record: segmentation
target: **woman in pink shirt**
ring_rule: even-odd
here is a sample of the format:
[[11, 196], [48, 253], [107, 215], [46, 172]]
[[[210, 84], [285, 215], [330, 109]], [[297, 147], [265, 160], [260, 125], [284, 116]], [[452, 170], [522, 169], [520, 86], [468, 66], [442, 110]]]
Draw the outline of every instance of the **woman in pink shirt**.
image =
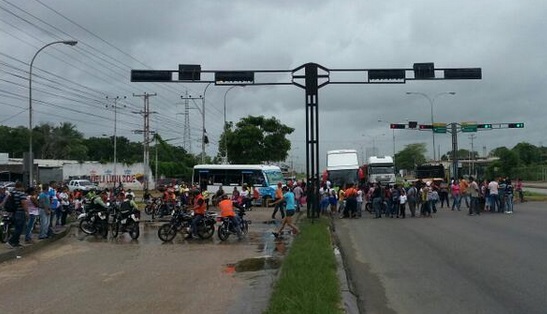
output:
[[450, 187], [451, 189], [451, 194], [453, 199], [453, 203], [451, 208], [453, 211], [456, 207], [458, 211], [462, 210], [460, 209], [461, 201], [461, 195], [460, 186], [458, 180], [454, 180]]

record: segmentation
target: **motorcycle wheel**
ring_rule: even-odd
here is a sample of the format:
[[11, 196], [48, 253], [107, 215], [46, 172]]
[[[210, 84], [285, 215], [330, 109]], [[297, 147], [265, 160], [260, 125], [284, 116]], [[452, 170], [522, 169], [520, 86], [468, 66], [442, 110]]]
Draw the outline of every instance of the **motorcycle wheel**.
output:
[[167, 242], [172, 241], [175, 237], [177, 233], [177, 231], [176, 227], [175, 227], [170, 224], [163, 224], [158, 230], [158, 236], [162, 241]]
[[217, 232], [218, 238], [222, 241], [226, 241], [229, 237], [230, 233], [228, 229], [228, 225], [223, 223], [218, 228]]
[[366, 203], [365, 207], [366, 208], [364, 209], [370, 213], [372, 213], [372, 204], [370, 203]]
[[112, 237], [115, 238], [118, 236], [120, 227], [120, 223], [118, 222], [116, 222], [112, 224], [111, 229], [112, 227], [111, 233], [112, 231]]
[[198, 233], [197, 231], [198, 236], [202, 239], [208, 239], [212, 237], [214, 233], [214, 225], [208, 225], [204, 223], [198, 227]]
[[147, 204], [144, 210], [147, 215], [152, 215], [152, 214], [154, 210], [153, 206], [151, 205], [153, 204], [149, 204], [148, 206]]
[[131, 238], [135, 240], [139, 238], [140, 234], [139, 224], [134, 222], [132, 222], [128, 228], [128, 231]]
[[83, 219], [80, 222], [79, 226], [80, 230], [86, 234], [91, 235], [95, 234], [97, 232], [97, 228], [96, 228], [91, 220], [87, 217]]
[[2, 243], [6, 243], [8, 240], [10, 236], [10, 233], [9, 224], [3, 224], [0, 230], [0, 240]]
[[243, 235], [247, 235], [248, 231], [248, 224], [247, 220], [243, 220], [241, 224], [241, 230]]
[[101, 234], [104, 239], [106, 239], [108, 235], [109, 224], [107, 222], [103, 222], [101, 226]]

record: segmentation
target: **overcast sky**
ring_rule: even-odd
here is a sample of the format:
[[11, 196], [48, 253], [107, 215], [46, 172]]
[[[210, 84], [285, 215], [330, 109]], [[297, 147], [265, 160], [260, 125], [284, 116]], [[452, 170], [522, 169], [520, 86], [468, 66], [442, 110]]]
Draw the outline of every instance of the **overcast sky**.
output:
[[[388, 123], [414, 121], [430, 123], [430, 102], [420, 95], [406, 95], [407, 91], [424, 93], [432, 97], [444, 92], [457, 93], [434, 98], [434, 122], [525, 123], [525, 129], [500, 129], [484, 132], [458, 134], [459, 148], [471, 149], [470, 134], [475, 135], [474, 148], [481, 155], [499, 146], [511, 147], [524, 141], [537, 146], [543, 145], [547, 109], [544, 104], [546, 98], [547, 2], [539, 0], [476, 1], [472, 0], [374, 1], [309, 0], [305, 1], [240, 1], [48, 0], [0, 0], [0, 124], [11, 126], [28, 126], [28, 76], [30, 61], [40, 47], [57, 40], [78, 40], [78, 46], [53, 45], [40, 52], [33, 65], [34, 123], [71, 121], [87, 136], [113, 135], [114, 129], [114, 112], [104, 107], [116, 96], [128, 97], [118, 103], [117, 134], [141, 142], [143, 137], [131, 132], [144, 126], [142, 116], [131, 112], [143, 110], [143, 99], [132, 94], [157, 93], [150, 100], [150, 109], [156, 112], [151, 119], [151, 127], [176, 145], [183, 146], [184, 106], [180, 96], [187, 92], [193, 97], [202, 96], [205, 84], [155, 83], [130, 83], [130, 69], [177, 69], [179, 64], [201, 64], [203, 70], [291, 70], [305, 63], [314, 62], [330, 69], [375, 68], [411, 68], [414, 62], [434, 62], [437, 68], [466, 67], [482, 67], [483, 80], [408, 81], [404, 84], [328, 85], [319, 90], [321, 163], [328, 149], [353, 148], [364, 154], [371, 153], [374, 142], [380, 154], [392, 155], [394, 133], [396, 152], [411, 143], [426, 143], [431, 157], [432, 133], [407, 130], [390, 130]], [[274, 117], [296, 130], [290, 137], [293, 148], [290, 159], [301, 168], [305, 161], [305, 99], [303, 90], [295, 86], [249, 86], [232, 89], [226, 96], [228, 121], [236, 121], [248, 115]], [[207, 148], [208, 155], [216, 155], [219, 136], [222, 130], [225, 86], [210, 86], [205, 95], [205, 126], [211, 141]], [[201, 115], [198, 109], [190, 111], [191, 153], [200, 153]], [[451, 148], [450, 134], [436, 135], [436, 145], [443, 155]]]

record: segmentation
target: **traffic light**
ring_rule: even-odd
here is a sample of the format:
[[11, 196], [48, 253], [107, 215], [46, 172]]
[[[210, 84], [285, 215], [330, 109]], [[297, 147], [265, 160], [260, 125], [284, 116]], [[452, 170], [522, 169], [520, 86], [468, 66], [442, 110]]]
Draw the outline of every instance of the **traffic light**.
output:
[[200, 79], [201, 69], [201, 65], [187, 64], [179, 64], [179, 72], [178, 70], [179, 75], [178, 79], [180, 80], [189, 81], [199, 81]]
[[434, 63], [414, 63], [413, 67], [415, 79], [434, 79], [435, 77], [435, 72]]
[[390, 128], [393, 129], [405, 129], [406, 125], [405, 127], [405, 124], [390, 124]]
[[492, 129], [492, 124], [478, 124], [477, 127], [479, 129]]
[[433, 129], [433, 126], [429, 124], [430, 125], [424, 124], [420, 124], [419, 127], [419, 129], [423, 130], [432, 129]]
[[508, 123], [508, 128], [522, 128], [524, 127], [524, 123]]

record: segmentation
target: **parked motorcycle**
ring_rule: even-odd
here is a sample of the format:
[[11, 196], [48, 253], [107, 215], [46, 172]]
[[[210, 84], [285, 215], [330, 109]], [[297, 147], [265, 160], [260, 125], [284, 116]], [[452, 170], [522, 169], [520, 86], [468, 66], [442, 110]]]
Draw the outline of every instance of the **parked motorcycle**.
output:
[[140, 235], [139, 223], [140, 219], [140, 211], [136, 209], [132, 209], [127, 211], [120, 210], [122, 209], [118, 207], [114, 207], [113, 220], [111, 227], [112, 236], [113, 238], [117, 237], [120, 232], [128, 232], [132, 239], [138, 239]]
[[[221, 241], [226, 241], [231, 234], [237, 235], [238, 234], [232, 221], [227, 217], [217, 217], [217, 221], [221, 223], [218, 228], [217, 233], [218, 236]], [[240, 206], [242, 207], [237, 207], [237, 215], [239, 219], [240, 223], [241, 232], [242, 236], [246, 235], [248, 232], [248, 225], [251, 224], [251, 220], [246, 220], [244, 216], [246, 215], [244, 206]]]
[[89, 235], [98, 234], [106, 238], [108, 233], [108, 218], [109, 212], [105, 209], [96, 210], [96, 209], [86, 210], [78, 216], [79, 223], [79, 227], [81, 231]]
[[12, 231], [13, 221], [10, 213], [6, 212], [4, 212], [1, 219], [0, 224], [0, 240], [2, 243], [6, 243], [11, 235]]
[[[193, 219], [193, 214], [182, 209], [175, 209], [172, 213], [170, 222], [162, 225], [158, 230], [158, 237], [165, 242], [172, 241], [179, 231], [184, 234], [189, 234], [191, 229], [191, 223]], [[213, 237], [216, 218], [216, 213], [207, 212], [197, 227], [197, 235], [202, 239], [208, 239]]]

